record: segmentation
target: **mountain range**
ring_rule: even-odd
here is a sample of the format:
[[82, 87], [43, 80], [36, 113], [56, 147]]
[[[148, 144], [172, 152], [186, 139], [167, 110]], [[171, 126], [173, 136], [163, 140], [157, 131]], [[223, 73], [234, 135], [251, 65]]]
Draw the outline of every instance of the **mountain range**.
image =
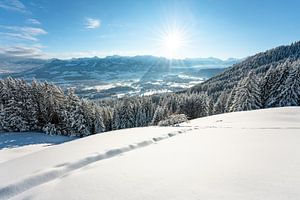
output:
[[90, 58], [75, 58], [67, 60], [55, 59], [46, 60], [38, 59], [15, 57], [0, 57], [2, 64], [0, 64], [0, 71], [2, 71], [2, 77], [10, 76], [16, 78], [23, 78], [26, 80], [36, 79], [42, 81], [49, 81], [59, 85], [64, 88], [75, 87], [76, 93], [83, 97], [92, 98], [98, 98], [128, 95], [146, 95], [155, 93], [180, 91], [186, 89], [211, 77], [223, 71], [227, 67], [239, 61], [240, 60], [231, 58], [227, 60], [223, 60], [211, 57], [210, 58], [176, 59], [171, 60], [163, 57], [145, 56], [137, 56], [131, 57], [114, 55], [103, 58], [94, 57]]

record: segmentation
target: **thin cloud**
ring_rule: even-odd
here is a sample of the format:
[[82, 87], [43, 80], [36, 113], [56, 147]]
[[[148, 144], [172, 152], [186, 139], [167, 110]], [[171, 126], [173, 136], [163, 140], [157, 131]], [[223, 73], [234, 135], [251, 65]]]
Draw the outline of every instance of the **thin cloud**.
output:
[[46, 55], [42, 52], [41, 48], [42, 47], [36, 46], [16, 45], [14, 46], [0, 46], [0, 54], [4, 55], [8, 57], [17, 56], [21, 57], [36, 58], [40, 58], [45, 56]]
[[11, 11], [21, 12], [23, 13], [27, 13], [29, 12], [26, 7], [21, 1], [17, 0], [3, 0], [1, 1], [0, 2], [0, 8]]
[[38, 41], [38, 39], [30, 35], [25, 34], [15, 33], [0, 32], [0, 38], [12, 39], [23, 40]]
[[31, 19], [27, 19], [26, 21], [28, 24], [41, 25], [41, 22], [36, 19], [30, 18]]
[[101, 23], [100, 20], [92, 18], [86, 18], [85, 28], [90, 29], [94, 29], [100, 27]]
[[34, 36], [43, 35], [48, 33], [43, 29], [41, 28], [28, 27], [22, 27], [18, 30], [20, 30], [24, 33]]
[[30, 27], [10, 26], [6, 26], [0, 25], [0, 29], [4, 30], [5, 31], [0, 31], [0, 36], [11, 39], [26, 40], [34, 41], [38, 41], [38, 36], [47, 34], [47, 33], [44, 29], [40, 28]]

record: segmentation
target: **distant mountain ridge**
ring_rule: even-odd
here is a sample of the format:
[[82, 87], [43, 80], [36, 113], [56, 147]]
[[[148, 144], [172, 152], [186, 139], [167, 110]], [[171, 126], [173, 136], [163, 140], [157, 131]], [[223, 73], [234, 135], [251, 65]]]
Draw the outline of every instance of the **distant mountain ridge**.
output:
[[103, 67], [110, 67], [119, 64], [120, 66], [126, 64], [136, 64], [147, 65], [151, 66], [155, 64], [159, 66], [172, 64], [173, 65], [183, 66], [200, 65], [208, 64], [219, 65], [222, 67], [237, 63], [240, 59], [231, 58], [227, 60], [223, 60], [216, 58], [212, 57], [206, 58], [196, 58], [174, 59], [171, 60], [163, 57], [147, 56], [149, 55], [141, 56], [120, 56], [116, 55], [112, 56], [108, 56], [103, 58], [95, 57], [76, 58], [68, 59], [59, 59], [55, 58], [49, 59], [42, 59], [32, 58], [13, 56], [9, 56], [2, 54], [0, 56], [0, 73], [10, 73], [27, 72], [29, 69], [29, 72], [33, 72], [36, 67], [42, 68], [53, 67], [66, 66], [71, 67], [98, 67], [104, 63], [105, 63]]
[[2, 54], [0, 54], [0, 75], [3, 74], [13, 73], [25, 71], [35, 68], [39, 66], [43, 65], [48, 62], [48, 60], [32, 58], [21, 57], [15, 56], [9, 56]]

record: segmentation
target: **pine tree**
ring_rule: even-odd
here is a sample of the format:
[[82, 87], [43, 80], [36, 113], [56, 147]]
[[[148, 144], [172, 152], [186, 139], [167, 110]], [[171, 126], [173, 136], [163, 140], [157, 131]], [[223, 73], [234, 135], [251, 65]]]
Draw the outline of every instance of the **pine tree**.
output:
[[233, 105], [231, 106], [230, 111], [238, 111], [253, 110], [257, 109], [262, 108], [261, 101], [261, 95], [258, 78], [253, 74], [255, 73], [250, 72], [248, 76], [240, 81], [237, 87], [237, 89], [236, 93], [234, 97]]
[[45, 111], [44, 106], [45, 91], [43, 89], [43, 84], [40, 83], [35, 80], [33, 80], [31, 84], [31, 93], [32, 103], [35, 108], [36, 112], [37, 123], [36, 124], [37, 130], [40, 130], [46, 125], [47, 121], [46, 123], [45, 113], [42, 112]]
[[209, 97], [208, 98], [208, 114], [209, 116], [214, 114], [214, 103], [213, 98]]
[[95, 133], [100, 133], [106, 131], [106, 128], [104, 124], [100, 109], [96, 107], [95, 108], [95, 116], [94, 125]]
[[201, 117], [207, 116], [209, 112], [209, 104], [208, 106], [209, 100], [207, 94], [201, 93], [193, 93], [191, 94], [185, 94], [180, 96], [180, 100], [178, 112], [180, 114], [186, 114], [189, 119], [193, 119]]
[[22, 111], [20, 102], [16, 101], [14, 97], [12, 97], [8, 102], [8, 103], [4, 109], [4, 119], [2, 123], [3, 129], [6, 131], [27, 131], [28, 129], [25, 119], [22, 118]]
[[99, 111], [102, 118], [105, 129], [105, 131], [109, 131], [113, 130], [113, 108], [112, 108], [108, 106], [102, 106], [98, 108]]
[[214, 106], [214, 114], [218, 114], [225, 113], [226, 111], [226, 107], [228, 100], [228, 94], [225, 92], [227, 91], [223, 92], [222, 92]]
[[66, 97], [67, 105], [64, 112], [64, 132], [70, 135], [74, 135], [82, 137], [90, 134], [90, 131], [87, 125], [87, 122], [85, 118], [84, 113], [83, 103], [75, 94], [73, 89], [69, 89]]
[[29, 130], [29, 128], [26, 121], [23, 116], [23, 109], [22, 111], [23, 105], [19, 91], [19, 80], [16, 80], [9, 77], [5, 80], [4, 84], [6, 85], [6, 93], [3, 98], [4, 98], [5, 102], [4, 101], [3, 112], [1, 115], [2, 120], [1, 121], [1, 125], [3, 130], [8, 131], [25, 131]]
[[266, 108], [268, 104], [268, 100], [271, 98], [272, 90], [276, 84], [277, 79], [278, 75], [278, 73], [273, 66], [267, 71], [267, 72], [263, 79], [262, 80], [261, 88], [262, 92], [262, 105], [265, 109]]
[[136, 125], [137, 127], [146, 126], [150, 124], [153, 118], [153, 117], [155, 110], [150, 98], [148, 97], [143, 97], [143, 98], [139, 100], [141, 101], [137, 101], [135, 105], [137, 108], [136, 121]]
[[283, 86], [282, 84], [281, 87], [278, 89], [282, 92], [278, 95], [277, 100], [278, 98], [278, 104], [280, 107], [283, 106], [298, 106], [300, 102], [300, 66], [299, 64], [296, 66], [292, 66], [290, 70], [290, 73]]
[[114, 110], [114, 119], [113, 128], [115, 130], [119, 129], [130, 128], [135, 127], [136, 119], [135, 121], [136, 111], [136, 107], [135, 109], [134, 104], [129, 98], [125, 98], [121, 100], [123, 101], [119, 101]]
[[228, 96], [224, 112], [231, 112], [231, 108], [233, 104], [235, 96], [237, 92], [237, 88], [235, 85], [230, 92]]
[[161, 106], [158, 106], [155, 111], [151, 124], [153, 125], [157, 125], [160, 121], [165, 119], [168, 115], [166, 110], [167, 109]]
[[280, 89], [285, 83], [285, 82], [289, 75], [290, 70], [291, 62], [289, 59], [282, 64], [277, 67], [274, 71], [269, 71], [271, 72], [267, 74], [269, 75], [265, 77], [269, 86], [265, 88], [262, 88], [264, 96], [263, 96], [265, 107], [269, 108], [270, 107], [278, 107], [279, 105], [279, 101], [280, 99], [278, 98], [281, 92]]
[[34, 101], [32, 88], [26, 81], [22, 80], [20, 82], [19, 90], [20, 100], [22, 103], [22, 115], [23, 117], [26, 121], [27, 129], [33, 131], [39, 130], [38, 125], [38, 115], [37, 117], [38, 108], [37, 103], [36, 105]]

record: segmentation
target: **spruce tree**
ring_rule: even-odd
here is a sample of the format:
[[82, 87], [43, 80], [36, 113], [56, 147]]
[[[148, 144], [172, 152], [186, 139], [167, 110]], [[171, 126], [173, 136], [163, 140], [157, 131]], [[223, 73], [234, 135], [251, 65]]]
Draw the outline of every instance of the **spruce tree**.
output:
[[272, 107], [278, 107], [279, 105], [279, 101], [280, 99], [278, 98], [281, 92], [280, 90], [282, 89], [282, 85], [284, 85], [287, 78], [288, 78], [290, 71], [291, 62], [289, 59], [282, 64], [277, 67], [274, 71], [271, 71], [265, 79], [267, 79], [272, 80], [268, 82], [270, 86], [265, 88], [262, 88], [264, 96], [265, 97], [263, 97], [265, 101], [264, 103], [265, 105], [263, 106], [267, 108]]
[[215, 104], [213, 110], [214, 108], [214, 114], [218, 114], [225, 113], [226, 111], [226, 105], [228, 101], [228, 94], [225, 92], [227, 91], [223, 92], [222, 92], [220, 96], [218, 98], [216, 103]]
[[283, 86], [282, 84], [281, 87], [278, 89], [281, 91], [277, 98], [278, 100], [278, 106], [282, 107], [283, 106], [298, 106], [300, 102], [300, 65], [296, 65], [298, 66], [292, 66], [290, 70], [290, 73]]
[[153, 125], [157, 125], [160, 121], [165, 119], [168, 116], [166, 108], [162, 107], [163, 106], [158, 106], [155, 111], [151, 124]]
[[253, 72], [250, 72], [248, 76], [240, 81], [237, 87], [237, 89], [232, 106], [231, 105], [230, 111], [238, 111], [253, 110], [257, 109], [262, 108], [261, 101], [261, 93], [259, 85], [259, 80]]

